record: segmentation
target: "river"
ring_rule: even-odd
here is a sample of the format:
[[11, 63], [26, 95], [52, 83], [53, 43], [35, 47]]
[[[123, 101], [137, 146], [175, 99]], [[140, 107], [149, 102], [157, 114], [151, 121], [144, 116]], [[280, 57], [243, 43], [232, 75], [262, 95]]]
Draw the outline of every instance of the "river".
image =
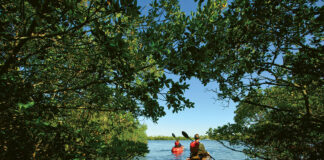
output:
[[[180, 142], [185, 148], [184, 152], [180, 155], [176, 155], [171, 153], [171, 148], [172, 148], [174, 144], [174, 140], [150, 140], [149, 142], [148, 140], [148, 145], [150, 152], [144, 157], [139, 158], [139, 160], [185, 160], [187, 156], [188, 157], [190, 153], [189, 146], [191, 141], [187, 140], [181, 140]], [[249, 158], [240, 152], [236, 152], [228, 149], [223, 146], [216, 141], [214, 140], [201, 140], [201, 143], [203, 143], [206, 149], [210, 154], [213, 157], [217, 160], [243, 160]]]

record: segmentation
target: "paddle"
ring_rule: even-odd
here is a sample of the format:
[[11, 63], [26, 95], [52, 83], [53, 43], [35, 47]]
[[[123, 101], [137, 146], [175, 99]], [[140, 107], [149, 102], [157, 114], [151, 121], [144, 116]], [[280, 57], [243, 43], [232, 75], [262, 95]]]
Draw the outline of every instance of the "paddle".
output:
[[174, 133], [172, 133], [172, 136], [176, 139], [177, 139]]
[[182, 135], [188, 139], [191, 139], [189, 140], [193, 141], [188, 135], [185, 131], [182, 131]]
[[[182, 135], [188, 139], [191, 139], [189, 140], [193, 141], [188, 135], [185, 131], [182, 131]], [[211, 155], [207, 152], [210, 157], [214, 160], [215, 160]]]

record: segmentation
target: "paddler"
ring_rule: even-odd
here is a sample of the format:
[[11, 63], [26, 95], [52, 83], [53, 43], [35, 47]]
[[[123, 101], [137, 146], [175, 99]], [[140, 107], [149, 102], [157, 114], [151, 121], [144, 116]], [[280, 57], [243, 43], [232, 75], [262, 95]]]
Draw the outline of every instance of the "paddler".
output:
[[178, 139], [175, 141], [175, 146], [173, 147], [178, 148], [183, 146], [181, 145]]
[[195, 134], [194, 137], [195, 141], [191, 142], [190, 145], [190, 160], [200, 160], [209, 155], [207, 151], [206, 151], [204, 146], [203, 144], [199, 142], [199, 134]]

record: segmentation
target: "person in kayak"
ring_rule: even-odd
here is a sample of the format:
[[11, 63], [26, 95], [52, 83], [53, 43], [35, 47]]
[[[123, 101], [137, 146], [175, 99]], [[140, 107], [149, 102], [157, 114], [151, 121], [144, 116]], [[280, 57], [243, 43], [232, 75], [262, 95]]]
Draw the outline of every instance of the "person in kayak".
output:
[[190, 145], [190, 160], [200, 160], [205, 157], [209, 155], [207, 151], [206, 151], [204, 146], [203, 144], [199, 142], [199, 134], [195, 134], [194, 137], [195, 141], [191, 142]]
[[176, 140], [175, 142], [175, 146], [173, 147], [177, 148], [182, 147], [182, 146], [179, 141], [180, 140]]

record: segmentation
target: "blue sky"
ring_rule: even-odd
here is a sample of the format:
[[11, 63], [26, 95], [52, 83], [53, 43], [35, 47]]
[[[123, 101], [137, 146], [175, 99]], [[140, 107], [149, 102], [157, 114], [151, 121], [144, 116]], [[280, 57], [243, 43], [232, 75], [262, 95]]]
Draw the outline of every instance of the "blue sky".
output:
[[[217, 95], [209, 90], [217, 88], [217, 84], [213, 83], [206, 86], [202, 85], [199, 80], [193, 78], [186, 82], [190, 84], [189, 90], [185, 91], [185, 96], [195, 103], [195, 108], [188, 108], [183, 111], [176, 113], [172, 113], [172, 111], [166, 109], [166, 116], [160, 118], [158, 122], [154, 123], [148, 119], [140, 119], [142, 123], [146, 124], [148, 127], [147, 132], [146, 132], [148, 136], [156, 136], [160, 135], [165, 136], [169, 136], [173, 133], [180, 137], [181, 131], [185, 131], [191, 136], [197, 133], [204, 135], [209, 128], [215, 128], [222, 125], [226, 124], [230, 122], [234, 122], [233, 118], [234, 116], [235, 104], [217, 100]], [[172, 78], [176, 78], [176, 76], [169, 76]]]
[[[212, 83], [206, 86], [202, 85], [199, 80], [193, 78], [186, 83], [190, 84], [189, 90], [185, 91], [185, 96], [195, 103], [195, 108], [186, 109], [177, 113], [172, 113], [172, 111], [166, 109], [166, 116], [160, 118], [158, 122], [154, 123], [149, 119], [140, 119], [141, 122], [147, 125], [148, 128], [146, 132], [148, 136], [169, 136], [173, 133], [177, 136], [181, 136], [181, 131], [185, 131], [191, 136], [197, 133], [204, 135], [209, 128], [215, 128], [222, 125], [233, 122], [235, 106], [233, 103], [228, 104], [227, 102], [217, 100], [217, 95], [209, 90], [216, 89], [218, 85], [216, 83]], [[198, 2], [195, 3], [194, 0], [180, 0], [180, 6], [183, 12], [184, 10], [189, 16], [191, 11], [195, 11]], [[146, 8], [141, 12], [147, 12], [149, 5], [150, 0], [139, 0], [137, 4]], [[177, 79], [177, 76], [169, 76], [172, 78]]]

